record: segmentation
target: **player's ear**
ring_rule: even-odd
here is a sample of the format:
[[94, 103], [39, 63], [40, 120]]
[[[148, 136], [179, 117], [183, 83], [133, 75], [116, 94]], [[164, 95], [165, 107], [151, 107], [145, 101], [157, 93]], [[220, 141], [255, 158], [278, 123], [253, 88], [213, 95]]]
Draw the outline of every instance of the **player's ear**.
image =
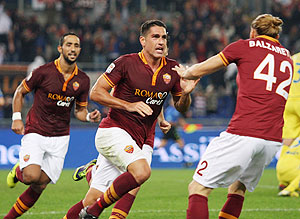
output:
[[57, 48], [58, 52], [61, 53], [62, 53], [62, 47], [59, 45]]
[[140, 36], [139, 39], [140, 43], [144, 49], [145, 43], [145, 37], [144, 36]]

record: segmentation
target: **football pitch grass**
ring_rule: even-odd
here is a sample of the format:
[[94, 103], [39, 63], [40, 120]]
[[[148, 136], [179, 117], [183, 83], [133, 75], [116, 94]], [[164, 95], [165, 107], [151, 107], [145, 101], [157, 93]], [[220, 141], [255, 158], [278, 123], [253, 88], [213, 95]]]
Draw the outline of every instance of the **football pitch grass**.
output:
[[[143, 185], [127, 218], [130, 219], [185, 219], [188, 196], [187, 187], [193, 175], [193, 169], [154, 169], [151, 178]], [[277, 196], [278, 191], [276, 177], [274, 169], [266, 169], [260, 182], [255, 191], [251, 193], [247, 192], [242, 213], [239, 219], [300, 219], [300, 198], [280, 197]], [[64, 170], [59, 181], [56, 185], [49, 185], [33, 208], [32, 208], [20, 218], [29, 219], [61, 219], [72, 205], [76, 203], [83, 198], [88, 188], [86, 180], [75, 182], [71, 177], [73, 170]], [[6, 214], [14, 203], [16, 199], [27, 187], [19, 182], [14, 189], [9, 189], [6, 184], [6, 177], [9, 170], [0, 170], [0, 219]], [[223, 205], [226, 200], [226, 189], [215, 189], [211, 194], [209, 198], [209, 209], [210, 218], [218, 218], [218, 214]], [[107, 208], [103, 213], [100, 218], [109, 218], [111, 208]]]

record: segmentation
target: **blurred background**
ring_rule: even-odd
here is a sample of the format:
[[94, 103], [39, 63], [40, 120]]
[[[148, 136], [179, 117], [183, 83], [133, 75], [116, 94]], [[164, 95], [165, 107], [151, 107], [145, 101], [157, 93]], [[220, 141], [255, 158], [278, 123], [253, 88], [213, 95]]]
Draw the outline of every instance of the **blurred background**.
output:
[[[190, 65], [204, 60], [218, 53], [228, 44], [240, 38], [244, 39], [248, 38], [250, 29], [249, 24], [260, 13], [270, 13], [281, 18], [284, 22], [283, 31], [280, 37], [280, 42], [294, 54], [300, 51], [300, 0], [294, 0], [150, 0], [0, 0], [0, 90], [0, 164], [0, 168], [10, 167], [18, 158], [18, 149], [21, 137], [10, 132], [12, 110], [11, 105], [13, 93], [20, 82], [35, 68], [58, 57], [57, 47], [59, 38], [66, 32], [72, 31], [80, 35], [82, 51], [78, 61], [78, 66], [88, 74], [93, 85], [95, 81], [112, 61], [123, 54], [139, 52], [141, 48], [138, 40], [139, 34], [139, 27], [146, 19], [162, 19], [167, 25], [170, 38], [169, 47], [169, 57], [175, 59], [180, 63]], [[164, 150], [155, 150], [154, 157], [154, 167], [159, 162], [158, 168], [168, 163], [167, 167], [180, 167], [183, 162], [197, 163], [208, 142], [221, 131], [225, 129], [234, 110], [237, 89], [235, 79], [237, 71], [235, 65], [231, 65], [226, 68], [212, 75], [202, 78], [192, 95], [192, 105], [190, 109], [183, 117], [186, 123], [180, 129], [180, 133], [185, 140], [185, 149], [182, 153], [174, 142], [169, 143]], [[79, 152], [83, 161], [95, 157], [97, 153], [94, 149], [94, 135], [97, 125], [82, 123], [72, 118], [71, 136], [76, 131], [76, 137], [71, 137], [70, 149], [66, 162], [66, 167], [73, 167]], [[90, 101], [89, 106], [90, 110], [98, 108], [104, 117], [109, 109]], [[23, 118], [32, 104], [33, 96], [28, 94], [24, 103]], [[156, 144], [159, 144], [161, 133], [157, 130]], [[87, 152], [81, 153], [82, 147], [88, 147]]]

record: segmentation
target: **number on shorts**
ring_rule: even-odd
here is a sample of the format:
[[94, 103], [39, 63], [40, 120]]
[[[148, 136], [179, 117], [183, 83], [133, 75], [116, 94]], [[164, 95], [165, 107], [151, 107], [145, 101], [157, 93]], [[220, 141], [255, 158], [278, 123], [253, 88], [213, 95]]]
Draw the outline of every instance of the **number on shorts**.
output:
[[[276, 83], [277, 79], [274, 75], [275, 69], [275, 59], [273, 54], [268, 54], [255, 70], [254, 75], [254, 79], [263, 80], [267, 82], [266, 86], [266, 90], [268, 91], [272, 91], [272, 87], [273, 83]], [[292, 80], [292, 65], [287, 61], [282, 61], [280, 64], [280, 71], [284, 74], [287, 68], [288, 70], [290, 75], [288, 79], [284, 81], [281, 82], [278, 86], [275, 92], [286, 99], [288, 98], [288, 92], [285, 91], [284, 88], [290, 85]], [[262, 73], [262, 70], [267, 66], [268, 66], [268, 74]]]
[[198, 175], [202, 176], [203, 174], [199, 172], [207, 168], [208, 164], [207, 161], [202, 161], [200, 165], [200, 166], [204, 166], [198, 170], [197, 173]]

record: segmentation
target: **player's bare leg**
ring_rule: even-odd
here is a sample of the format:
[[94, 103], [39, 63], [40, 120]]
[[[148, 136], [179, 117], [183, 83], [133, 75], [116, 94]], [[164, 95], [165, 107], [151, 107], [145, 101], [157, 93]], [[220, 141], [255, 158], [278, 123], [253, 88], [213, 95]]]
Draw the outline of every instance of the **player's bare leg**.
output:
[[22, 178], [23, 176], [22, 182], [27, 185], [30, 185], [28, 189], [23, 192], [19, 197], [14, 205], [9, 212], [4, 218], [5, 219], [15, 218], [20, 216], [22, 215], [32, 207], [38, 199], [43, 191], [47, 186], [47, 184], [51, 181], [47, 175], [42, 171], [40, 166], [38, 165], [29, 165], [22, 170]]
[[86, 210], [83, 210], [80, 215], [80, 218], [84, 218], [96, 216], [94, 217], [96, 218], [100, 215], [104, 208], [109, 206], [118, 200], [127, 193], [133, 189], [137, 188], [149, 178], [151, 174], [151, 170], [149, 165], [145, 159], [140, 159], [135, 161], [129, 165], [127, 169], [129, 171], [122, 174], [114, 180], [113, 184], [110, 187], [100, 198], [99, 200]]

